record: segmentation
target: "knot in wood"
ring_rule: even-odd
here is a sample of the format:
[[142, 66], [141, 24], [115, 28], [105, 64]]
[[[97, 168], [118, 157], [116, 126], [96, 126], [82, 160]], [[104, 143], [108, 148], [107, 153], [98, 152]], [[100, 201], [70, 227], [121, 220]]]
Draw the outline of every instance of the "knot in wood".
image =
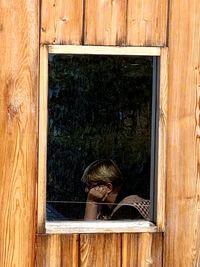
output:
[[12, 105], [14, 104], [10, 104], [8, 107], [8, 113], [11, 119], [13, 119], [18, 112], [19, 111], [19, 107], [17, 106]]
[[24, 97], [20, 95], [19, 97], [19, 95], [17, 96], [12, 97], [9, 104], [7, 109], [8, 111], [9, 117], [12, 119], [18, 114], [21, 112], [22, 112], [23, 102]]
[[66, 17], [62, 17], [64, 18], [61, 18], [61, 21], [65, 22], [66, 24], [69, 20], [70, 19]]

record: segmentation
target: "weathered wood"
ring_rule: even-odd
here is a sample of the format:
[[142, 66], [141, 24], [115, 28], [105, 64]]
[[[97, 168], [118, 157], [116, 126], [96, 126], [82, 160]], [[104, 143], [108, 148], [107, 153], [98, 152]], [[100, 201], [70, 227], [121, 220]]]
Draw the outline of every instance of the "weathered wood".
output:
[[157, 47], [122, 47], [110, 46], [112, 47], [104, 46], [95, 46], [65, 45], [50, 45], [48, 46], [49, 50], [49, 53], [64, 54], [89, 54], [116, 55], [125, 55], [146, 56], [160, 56], [161, 52], [161, 48]]
[[77, 235], [42, 235], [42, 234], [37, 236], [36, 250], [37, 252], [37, 259], [36, 266], [39, 267], [64, 267], [68, 266], [73, 267], [78, 267], [79, 257], [79, 236]]
[[168, 4], [168, 0], [130, 0], [128, 1], [127, 34], [127, 45], [148, 46], [162, 46], [166, 44], [167, 30], [167, 22]]
[[85, 5], [85, 15], [84, 40], [84, 44], [97, 45], [124, 45], [126, 41], [126, 12], [127, 0], [86, 0]]
[[82, 40], [83, 24], [83, 0], [58, 0], [60, 1], [52, 0], [53, 1], [47, 0], [43, 0], [42, 3], [41, 29], [41, 44], [81, 44]]
[[132, 234], [128, 233], [130, 234], [122, 234], [122, 267], [137, 267], [138, 251], [138, 240], [139, 234]]
[[158, 136], [159, 140], [158, 145], [158, 160], [157, 167], [158, 165], [156, 192], [155, 191], [156, 196], [155, 200], [157, 204], [157, 214], [156, 223], [158, 230], [163, 231], [165, 230], [165, 208], [166, 186], [166, 164], [167, 134], [167, 105], [168, 83], [168, 48], [162, 48], [160, 58], [160, 77], [159, 100], [159, 127]]
[[162, 265], [162, 233], [157, 233], [151, 234], [145, 233], [147, 234], [122, 234], [122, 267], [137, 267], [146, 266], [161, 267]]
[[167, 190], [166, 213], [167, 225], [164, 242], [165, 241], [164, 263], [166, 267], [171, 266], [198, 266], [199, 236], [196, 235], [199, 231], [197, 220], [198, 220], [198, 204], [200, 191], [198, 186], [200, 174], [199, 161], [200, 163], [200, 148], [199, 144], [200, 136], [200, 43], [200, 21], [199, 17], [200, 11], [200, 0], [193, 0], [189, 2], [185, 0], [172, 0], [170, 6], [169, 45], [169, 80], [168, 109], [167, 167]]
[[67, 266], [72, 267], [79, 267], [80, 252], [79, 249], [79, 235], [62, 235], [62, 240], [61, 238], [62, 243], [60, 244], [62, 244], [61, 248], [63, 249], [61, 251], [62, 255], [62, 266], [65, 267]]
[[80, 267], [86, 267], [90, 266], [95, 267], [112, 267], [110, 266], [120, 267], [121, 265], [121, 235], [119, 234], [81, 234], [80, 237]]
[[151, 267], [153, 266], [152, 251], [152, 234], [148, 233], [143, 233], [139, 235], [138, 246], [138, 258], [137, 260], [138, 266], [143, 267]]
[[[0, 107], [0, 164], [1, 176], [0, 201], [1, 205], [0, 228], [0, 266], [34, 266], [34, 239], [36, 214], [35, 209], [36, 168], [37, 106], [38, 64], [38, 12], [39, 1], [1, 1], [0, 8], [0, 39], [1, 63], [0, 76], [1, 84]], [[200, 42], [199, 23], [200, 5], [199, 0], [171, 0], [170, 11], [169, 36], [169, 75], [167, 162], [167, 174], [166, 229], [164, 240], [164, 266], [200, 266], [200, 239], [199, 235], [200, 223], [199, 193], [200, 125], [199, 119], [200, 109]], [[152, 235], [147, 233], [137, 234], [137, 238], [132, 234], [123, 234], [121, 248], [121, 234], [89, 235], [81, 235], [81, 250], [80, 262], [82, 266], [120, 266], [122, 260], [123, 267], [131, 266], [131, 260], [136, 258], [136, 254], [131, 254], [130, 248], [137, 248], [137, 266], [161, 266], [162, 254], [161, 234]], [[166, 33], [167, 1], [134, 1], [128, 0], [128, 11], [127, 44], [132, 45], [162, 45], [166, 43]], [[83, 1], [72, 0], [67, 2], [56, 2], [51, 5], [50, 1], [42, 3], [43, 10], [42, 14], [42, 42], [47, 43], [69, 44], [73, 43], [80, 44], [82, 39]], [[39, 235], [37, 241], [37, 266], [70, 266], [77, 267], [79, 259], [79, 236], [57, 235]], [[124, 21], [125, 2], [108, 2], [117, 3], [117, 7], [109, 7], [104, 14], [100, 14], [105, 8], [101, 9], [97, 14], [97, 19], [89, 21], [89, 13], [87, 13], [87, 23], [85, 27], [85, 40], [99, 44], [125, 44]], [[91, 1], [91, 8], [99, 10], [100, 1]], [[100, 25], [99, 19], [101, 15], [105, 18], [104, 25]], [[95, 32], [88, 28], [89, 23], [94, 24]], [[114, 10], [113, 22], [110, 10]], [[112, 25], [107, 33], [107, 25]], [[90, 11], [87, 5], [88, 0], [86, 4], [86, 11]], [[96, 36], [93, 34], [100, 29]], [[117, 21], [116, 17], [123, 18]], [[67, 9], [72, 7], [72, 12]]]
[[155, 233], [153, 234], [152, 249], [152, 259], [153, 263], [152, 266], [155, 267], [163, 267], [163, 233]]
[[167, 26], [168, 1], [166, 0], [161, 1], [157, 0], [135, 0], [131, 1], [123, 0], [84, 0], [66, 0], [68, 1], [61, 0], [57, 1], [43, 0], [42, 2], [41, 43], [46, 44], [81, 44], [83, 37], [83, 27], [84, 29], [84, 44], [97, 45], [117, 45], [152, 46], [158, 46], [166, 44]]
[[133, 267], [149, 266], [158, 267], [162, 267], [162, 233], [155, 233], [151, 234], [147, 233], [141, 234], [80, 234], [80, 248], [79, 245], [79, 235], [49, 235], [43, 234], [37, 235], [36, 252], [37, 250], [37, 267], [63, 267], [67, 266], [74, 267], [86, 267], [90, 266], [95, 267], [108, 267], [112, 266]]
[[38, 199], [37, 204], [38, 202], [37, 213], [37, 233], [45, 233], [46, 211], [46, 186], [47, 172], [46, 168], [47, 164], [47, 135], [48, 113], [48, 102], [47, 104], [48, 98], [48, 47], [42, 45], [40, 49], [40, 79], [39, 102], [39, 123], [38, 158]]
[[34, 266], [34, 262], [35, 254], [34, 250], [36, 215], [36, 153], [37, 145], [36, 141], [37, 125], [37, 99], [38, 77], [38, 57], [39, 51], [38, 20], [38, 1], [27, 0], [27, 1], [18, 0], [14, 1], [0, 1], [0, 49], [1, 53], [0, 62], [0, 79], [1, 83], [0, 98], [0, 194], [0, 208], [1, 212], [0, 221], [0, 266], [4, 266], [9, 267]]
[[150, 233], [157, 232], [157, 228], [153, 223], [143, 220], [123, 221], [119, 221], [114, 221], [62, 221], [57, 221], [47, 222], [46, 225], [46, 232], [50, 234], [51, 233], [117, 233], [138, 232], [136, 233], [148, 232]]
[[36, 238], [36, 267], [42, 267], [47, 266], [46, 263], [47, 259], [47, 255], [48, 251], [47, 252], [48, 244], [48, 236], [46, 235], [38, 235]]
[[49, 235], [43, 234], [37, 235], [36, 252], [37, 250], [37, 267], [63, 267], [67, 266], [74, 267], [85, 267], [89, 266], [98, 267], [108, 267], [112, 266], [133, 267], [149, 266], [160, 267], [162, 266], [162, 233], [158, 233], [150, 234], [146, 233], [144, 234], [85, 234], [80, 236], [80, 248], [79, 245], [79, 235]]
[[195, 261], [196, 261], [196, 265], [197, 267], [200, 266], [200, 237], [199, 239], [200, 233], [200, 207], [198, 210], [196, 223], [197, 235], [196, 234], [197, 242], [197, 255]]

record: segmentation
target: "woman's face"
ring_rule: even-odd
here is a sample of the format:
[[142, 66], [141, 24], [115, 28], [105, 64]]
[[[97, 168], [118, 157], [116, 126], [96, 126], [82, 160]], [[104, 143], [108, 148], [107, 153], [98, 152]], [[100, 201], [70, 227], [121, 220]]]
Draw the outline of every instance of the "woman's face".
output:
[[90, 181], [92, 182], [87, 182], [85, 186], [85, 192], [87, 193], [93, 188], [97, 187], [98, 186], [105, 185], [105, 183], [100, 181], [101, 182], [94, 182]]

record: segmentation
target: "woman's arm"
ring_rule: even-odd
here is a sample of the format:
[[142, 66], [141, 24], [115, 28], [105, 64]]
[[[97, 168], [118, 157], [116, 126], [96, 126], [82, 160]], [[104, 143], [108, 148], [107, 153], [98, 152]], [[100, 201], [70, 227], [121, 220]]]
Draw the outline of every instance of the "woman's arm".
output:
[[96, 220], [97, 216], [97, 212], [98, 206], [96, 202], [92, 202], [88, 200], [87, 199], [85, 210], [84, 220]]
[[99, 204], [106, 200], [108, 193], [107, 187], [103, 185], [99, 186], [97, 186], [92, 188], [88, 193], [86, 205], [85, 211], [84, 220], [96, 220], [97, 218], [98, 204]]

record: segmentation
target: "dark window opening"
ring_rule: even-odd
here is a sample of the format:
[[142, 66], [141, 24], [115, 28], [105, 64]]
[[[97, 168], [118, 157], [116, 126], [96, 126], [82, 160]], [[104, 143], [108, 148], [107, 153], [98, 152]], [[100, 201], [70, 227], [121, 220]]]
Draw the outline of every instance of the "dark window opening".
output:
[[[148, 56], [66, 55], [49, 55], [48, 76], [49, 81], [48, 96], [48, 136], [47, 159], [47, 220], [83, 220], [87, 195], [85, 191], [86, 186], [81, 180], [84, 171], [88, 165], [97, 160], [104, 159], [111, 159], [116, 163], [124, 177], [123, 192], [124, 196], [131, 195], [136, 195], [142, 198], [153, 200], [154, 193], [155, 167], [156, 143], [156, 121], [157, 81], [156, 77], [157, 69], [157, 58]], [[151, 200], [151, 220], [153, 217], [152, 211], [155, 210]], [[136, 209], [135, 216], [139, 217]]]

